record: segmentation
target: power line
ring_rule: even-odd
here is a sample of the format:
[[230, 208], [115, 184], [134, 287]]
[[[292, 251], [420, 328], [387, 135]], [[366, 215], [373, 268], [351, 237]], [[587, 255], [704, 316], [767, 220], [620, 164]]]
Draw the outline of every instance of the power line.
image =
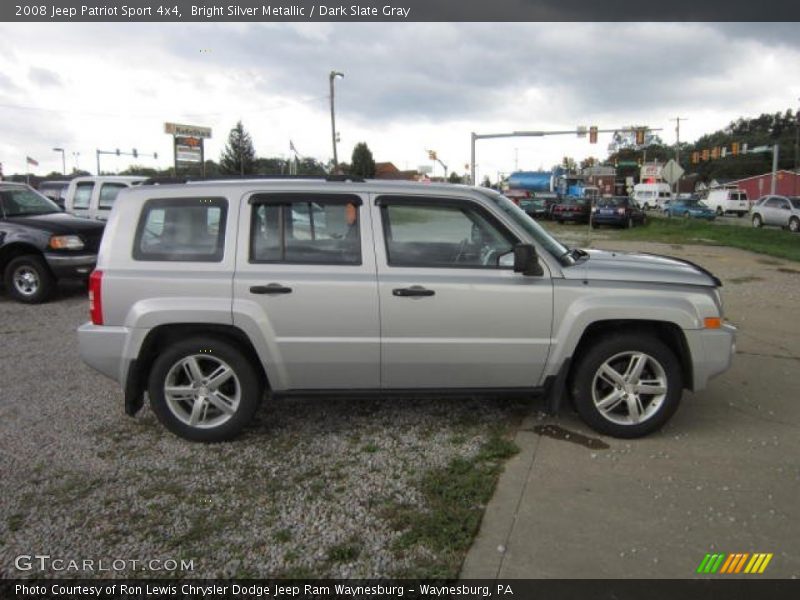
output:
[[[138, 118], [147, 119], [164, 117], [164, 113], [154, 114], [145, 114], [115, 113], [95, 112], [48, 108], [42, 107], [21, 105], [5, 104], [0, 104], [0, 108], [15, 110], [21, 110], [56, 113], [57, 114], [71, 114], [84, 116], [108, 118]], [[328, 99], [328, 95], [324, 95], [310, 98], [297, 100], [287, 103], [246, 111], [235, 111], [239, 114], [243, 114], [247, 115], [256, 114], [289, 108], [293, 105], [300, 104], [309, 104]], [[194, 113], [181, 113], [187, 117], [221, 116], [231, 111], [218, 111], [214, 112]]]

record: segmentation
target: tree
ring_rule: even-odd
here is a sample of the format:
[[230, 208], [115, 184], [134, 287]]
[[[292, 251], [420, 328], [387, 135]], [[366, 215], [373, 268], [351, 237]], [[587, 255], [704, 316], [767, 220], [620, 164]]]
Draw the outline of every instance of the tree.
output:
[[221, 155], [220, 162], [221, 171], [226, 174], [250, 175], [255, 173], [255, 152], [252, 140], [249, 134], [245, 130], [240, 119], [232, 130], [230, 131], [227, 144]]
[[485, 175], [481, 185], [484, 187], [491, 188], [492, 184], [488, 175]]
[[448, 182], [452, 184], [461, 184], [463, 181], [462, 177], [460, 176], [455, 172], [451, 172], [448, 178]]
[[350, 169], [349, 171], [351, 175], [366, 178], [374, 178], [375, 174], [375, 162], [372, 153], [365, 142], [360, 142], [355, 147], [352, 154]]

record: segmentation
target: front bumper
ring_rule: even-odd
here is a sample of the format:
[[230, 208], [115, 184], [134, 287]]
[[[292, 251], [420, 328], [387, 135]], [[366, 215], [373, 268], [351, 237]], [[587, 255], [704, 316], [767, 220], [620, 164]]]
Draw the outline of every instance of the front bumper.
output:
[[69, 254], [45, 253], [44, 257], [51, 271], [57, 279], [87, 279], [97, 264], [97, 254]]
[[729, 323], [725, 323], [718, 329], [684, 330], [691, 355], [693, 371], [693, 378], [691, 389], [695, 391], [704, 389], [710, 379], [724, 372], [730, 368], [736, 350], [735, 341], [737, 328]]

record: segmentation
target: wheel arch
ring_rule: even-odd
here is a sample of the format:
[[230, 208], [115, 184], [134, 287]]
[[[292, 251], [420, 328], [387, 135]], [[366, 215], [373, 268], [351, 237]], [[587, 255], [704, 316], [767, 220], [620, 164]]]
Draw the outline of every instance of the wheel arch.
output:
[[[0, 248], [0, 273], [4, 273], [7, 266], [12, 260], [21, 256], [34, 255], [44, 258], [42, 251], [34, 245], [26, 242], [12, 242]], [[47, 264], [45, 260], [45, 265]]]
[[682, 329], [676, 324], [668, 321], [617, 319], [606, 320], [596, 321], [585, 328], [572, 355], [571, 367], [567, 379], [568, 384], [567, 389], [571, 387], [575, 371], [586, 353], [597, 341], [609, 335], [627, 333], [639, 335], [648, 334], [653, 336], [663, 342], [675, 355], [681, 367], [684, 389], [693, 389], [693, 371], [690, 348]]
[[154, 361], [159, 353], [159, 349], [166, 347], [175, 342], [195, 336], [214, 337], [232, 344], [239, 348], [249, 360], [259, 376], [262, 386], [266, 389], [270, 389], [270, 381], [267, 371], [249, 337], [240, 329], [232, 325], [201, 323], [172, 323], [157, 326], [150, 330], [142, 342], [135, 360], [131, 360], [125, 382], [125, 412], [130, 415], [135, 415], [143, 405], [143, 397]]

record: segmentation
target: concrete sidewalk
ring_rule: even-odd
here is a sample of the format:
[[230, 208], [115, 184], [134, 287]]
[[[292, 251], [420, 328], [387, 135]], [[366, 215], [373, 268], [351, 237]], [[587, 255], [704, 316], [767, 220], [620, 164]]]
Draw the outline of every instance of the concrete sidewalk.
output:
[[[763, 577], [800, 577], [800, 402], [796, 384], [800, 362], [800, 327], [795, 305], [775, 297], [775, 288], [754, 282], [727, 290], [734, 321], [741, 326], [732, 370], [711, 382], [708, 389], [696, 395], [687, 392], [675, 417], [662, 432], [635, 441], [600, 437], [567, 411], [558, 418], [529, 415], [515, 438], [522, 451], [508, 462], [461, 572], [463, 578], [684, 578], [697, 576], [696, 570], [706, 553], [775, 553]], [[734, 273], [745, 276], [749, 270], [741, 265], [726, 265]]]

